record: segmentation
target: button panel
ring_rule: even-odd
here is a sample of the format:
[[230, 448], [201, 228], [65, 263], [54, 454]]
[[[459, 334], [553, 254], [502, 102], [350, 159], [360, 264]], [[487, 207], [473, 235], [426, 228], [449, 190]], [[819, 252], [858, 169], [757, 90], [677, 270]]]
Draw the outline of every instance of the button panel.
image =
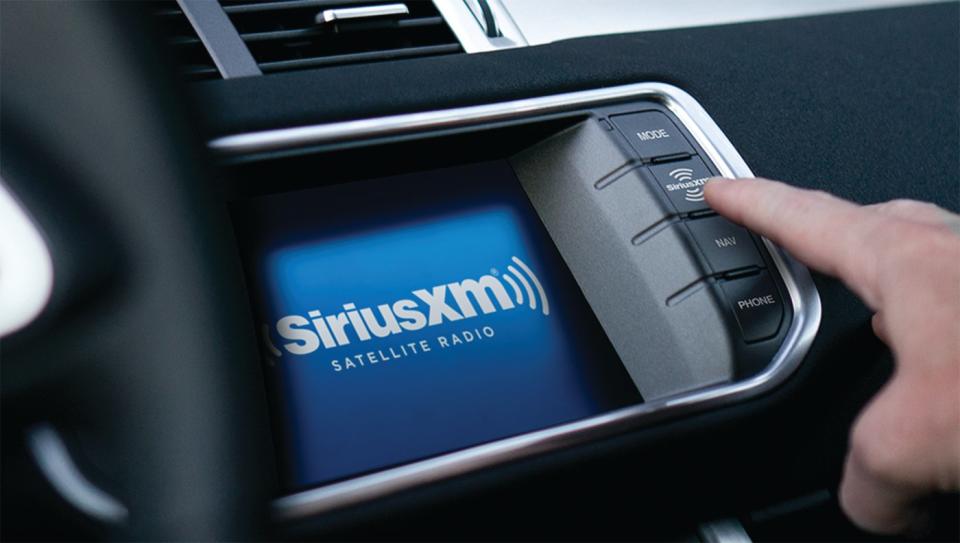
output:
[[652, 165], [649, 169], [653, 176], [664, 191], [678, 213], [686, 213], [708, 209], [704, 195], [704, 186], [707, 180], [714, 175], [711, 172], [700, 158], [694, 157], [684, 160]]
[[753, 344], [777, 337], [788, 309], [778, 289], [775, 270], [768, 269], [762, 253], [763, 249], [748, 230], [712, 213], [706, 202], [704, 191], [707, 180], [716, 174], [709, 160], [666, 109], [624, 113], [620, 110], [609, 116], [609, 120], [625, 138], [644, 164], [636, 170], [642, 171], [646, 181], [657, 185], [667, 198], [666, 214], [678, 216], [672, 221], [678, 229], [692, 237], [691, 248], [700, 254], [705, 265], [700, 279], [716, 285], [722, 304], [729, 306], [746, 349], [754, 349]]
[[674, 155], [687, 155], [694, 154], [694, 150], [683, 134], [665, 113], [657, 111], [647, 111], [643, 112], [611, 116], [612, 121], [624, 135], [632, 147], [643, 160], [651, 160], [655, 158]]
[[727, 300], [732, 308], [741, 332], [743, 339], [747, 342], [759, 341], [776, 335], [779, 330], [783, 316], [784, 307], [782, 298], [773, 280], [767, 272], [763, 270], [760, 274], [722, 282], [721, 286]]
[[705, 256], [708, 264], [714, 273], [718, 274], [745, 267], [762, 267], [764, 263], [750, 235], [747, 230], [719, 216], [713, 216], [702, 219], [691, 220], [687, 224], [695, 241]]

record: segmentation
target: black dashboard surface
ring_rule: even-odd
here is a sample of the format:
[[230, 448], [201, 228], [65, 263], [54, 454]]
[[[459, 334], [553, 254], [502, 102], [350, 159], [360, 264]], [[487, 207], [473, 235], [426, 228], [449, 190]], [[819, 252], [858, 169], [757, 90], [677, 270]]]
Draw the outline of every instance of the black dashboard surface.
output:
[[[824, 190], [864, 204], [903, 197], [931, 201], [956, 212], [960, 206], [959, 48], [960, 4], [948, 3], [755, 23], [586, 38], [489, 54], [458, 55], [194, 84], [193, 89], [215, 135], [485, 103], [645, 81], [664, 81], [688, 91], [704, 106], [757, 175]], [[518, 523], [540, 537], [594, 536], [598, 525], [626, 534], [637, 523], [664, 513], [687, 515], [694, 519], [723, 515], [824, 488], [833, 489], [839, 480], [848, 428], [857, 411], [889, 375], [892, 359], [870, 330], [870, 312], [836, 280], [816, 276], [824, 310], [821, 329], [807, 360], [795, 377], [775, 393], [747, 403], [499, 469], [404, 495], [320, 521], [328, 525], [350, 525], [376, 510], [380, 522], [366, 525], [368, 533], [384, 535], [413, 524], [432, 533], [462, 532], [466, 522], [477, 538]], [[391, 516], [425, 500], [432, 506], [423, 517]], [[479, 491], [467, 498], [452, 485]]]
[[645, 81], [666, 81], [687, 91], [703, 104], [757, 174], [829, 189], [854, 200], [869, 201], [901, 197], [929, 199], [950, 208], [957, 208], [958, 129], [958, 27], [960, 4], [948, 3], [762, 22], [585, 38], [488, 54], [458, 55], [198, 83], [195, 87], [215, 135], [485, 103]]

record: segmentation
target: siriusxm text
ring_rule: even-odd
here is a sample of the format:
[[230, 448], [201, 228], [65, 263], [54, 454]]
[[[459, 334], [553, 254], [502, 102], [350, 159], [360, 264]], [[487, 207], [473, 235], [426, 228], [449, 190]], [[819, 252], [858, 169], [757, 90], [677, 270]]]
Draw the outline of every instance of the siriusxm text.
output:
[[516, 305], [499, 278], [492, 275], [484, 275], [477, 279], [469, 279], [411, 291], [411, 297], [369, 307], [357, 308], [355, 303], [342, 303], [342, 311], [332, 314], [324, 314], [317, 310], [310, 310], [306, 316], [295, 314], [282, 317], [276, 323], [277, 333], [287, 342], [280, 345], [284, 350], [295, 355], [305, 355], [315, 352], [321, 347], [328, 349], [417, 330], [504, 310], [514, 309]]

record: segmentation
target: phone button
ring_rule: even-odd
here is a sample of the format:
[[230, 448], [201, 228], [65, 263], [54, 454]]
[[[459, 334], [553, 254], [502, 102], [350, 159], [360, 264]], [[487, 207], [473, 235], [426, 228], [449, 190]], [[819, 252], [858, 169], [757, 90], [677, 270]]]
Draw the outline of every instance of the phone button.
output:
[[759, 274], [739, 279], [725, 281], [720, 284], [726, 298], [731, 306], [740, 329], [743, 339], [747, 342], [759, 341], [776, 335], [779, 330], [783, 316], [783, 301], [774, 281], [765, 270]]

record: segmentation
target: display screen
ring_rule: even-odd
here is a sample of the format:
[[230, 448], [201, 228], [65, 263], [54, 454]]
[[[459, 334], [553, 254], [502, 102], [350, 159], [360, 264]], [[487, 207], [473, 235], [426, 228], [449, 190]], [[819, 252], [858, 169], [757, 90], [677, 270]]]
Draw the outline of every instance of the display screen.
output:
[[282, 480], [287, 491], [319, 485], [500, 439], [589, 417], [642, 400], [507, 162], [500, 161], [257, 197], [236, 203], [233, 210], [261, 334]]

